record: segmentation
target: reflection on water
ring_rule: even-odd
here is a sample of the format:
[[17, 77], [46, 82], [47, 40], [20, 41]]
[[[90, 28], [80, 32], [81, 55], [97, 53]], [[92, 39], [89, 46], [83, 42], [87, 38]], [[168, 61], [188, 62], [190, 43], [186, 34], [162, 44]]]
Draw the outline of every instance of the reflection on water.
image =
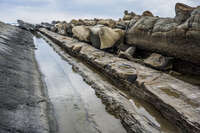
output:
[[72, 70], [72, 66], [65, 61], [55, 52], [53, 50], [43, 39], [34, 38], [34, 41], [37, 47], [36, 54], [36, 58], [38, 62], [41, 71], [44, 76], [44, 79], [47, 85], [49, 97], [54, 107], [55, 115], [58, 123], [59, 129], [59, 133], [97, 133], [101, 132], [106, 133], [124, 133], [126, 132], [120, 123], [120, 121], [109, 114], [105, 110], [105, 106], [101, 102], [96, 96], [93, 89], [83, 81], [82, 77], [80, 76]]

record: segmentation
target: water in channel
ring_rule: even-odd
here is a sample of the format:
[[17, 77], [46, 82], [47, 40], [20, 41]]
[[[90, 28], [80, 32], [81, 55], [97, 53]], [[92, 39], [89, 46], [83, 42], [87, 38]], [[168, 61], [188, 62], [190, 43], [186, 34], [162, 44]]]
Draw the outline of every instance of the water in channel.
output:
[[57, 121], [59, 133], [126, 133], [125, 129], [121, 125], [120, 121], [113, 116], [106, 112], [105, 107], [101, 102], [101, 100], [96, 96], [94, 91], [89, 85], [84, 82], [82, 78], [78, 73], [74, 72], [71, 65], [60, 57], [43, 39], [34, 37], [34, 42], [37, 48], [36, 53], [36, 59], [38, 63], [41, 72], [44, 77], [45, 82], [47, 87], [49, 98], [52, 104], [54, 109], [55, 117]]

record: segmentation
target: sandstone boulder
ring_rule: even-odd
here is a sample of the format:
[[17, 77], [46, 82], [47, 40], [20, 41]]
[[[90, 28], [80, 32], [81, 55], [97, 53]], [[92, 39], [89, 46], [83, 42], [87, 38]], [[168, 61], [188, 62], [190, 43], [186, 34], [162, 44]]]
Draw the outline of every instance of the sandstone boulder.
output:
[[80, 25], [82, 26], [77, 26], [73, 27], [72, 32], [74, 37], [81, 41], [90, 42], [90, 31], [88, 26]]
[[156, 53], [152, 53], [149, 57], [144, 60], [144, 63], [147, 65], [160, 70], [167, 70], [172, 68], [172, 58], [168, 57], [165, 57], [161, 55]]
[[60, 22], [62, 23], [58, 23], [54, 26], [57, 28], [57, 32], [62, 35], [65, 35], [72, 36], [72, 28], [73, 28], [71, 24], [64, 22]]
[[91, 28], [90, 29], [91, 33], [90, 38], [91, 41], [93, 46], [97, 48], [102, 49], [112, 48], [113, 46], [118, 44], [122, 42], [124, 35], [124, 31], [119, 29], [111, 29], [111, 28], [100, 25], [96, 25], [98, 26], [95, 26]]

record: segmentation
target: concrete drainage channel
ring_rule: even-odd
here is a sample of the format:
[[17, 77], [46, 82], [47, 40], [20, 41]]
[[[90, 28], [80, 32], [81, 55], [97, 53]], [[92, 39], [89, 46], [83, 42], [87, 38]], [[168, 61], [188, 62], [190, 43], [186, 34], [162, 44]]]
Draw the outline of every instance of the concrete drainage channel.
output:
[[[79, 60], [69, 55], [63, 50], [58, 46], [43, 36], [43, 38], [48, 41], [46, 43], [43, 39], [34, 37], [34, 42], [37, 47], [36, 54], [36, 58], [38, 62], [41, 72], [44, 76], [44, 80], [46, 84], [49, 97], [54, 109], [55, 118], [57, 122], [58, 128], [59, 133], [102, 133], [147, 132], [177, 133], [179, 131], [166, 120], [153, 108], [149, 105], [134, 98], [125, 93], [120, 91], [117, 87], [112, 84], [104, 77], [96, 72]], [[145, 125], [138, 125], [132, 121], [142, 120], [139, 122]], [[146, 120], [149, 125], [145, 124]]]

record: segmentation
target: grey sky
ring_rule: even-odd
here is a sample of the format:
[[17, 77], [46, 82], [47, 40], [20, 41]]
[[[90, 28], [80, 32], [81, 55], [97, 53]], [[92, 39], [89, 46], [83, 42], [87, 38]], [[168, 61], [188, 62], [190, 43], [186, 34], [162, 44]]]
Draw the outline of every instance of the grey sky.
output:
[[123, 16], [123, 11], [126, 9], [135, 12], [136, 14], [140, 14], [146, 10], [150, 10], [154, 15], [164, 17], [172, 17], [175, 15], [174, 6], [175, 8], [175, 3], [179, 2], [187, 4], [191, 6], [196, 6], [200, 5], [200, 0], [0, 0], [0, 7], [1, 11], [0, 14], [0, 21], [9, 22], [16, 22], [16, 19], [22, 19], [29, 22], [34, 23], [39, 23], [42, 21], [47, 21], [49, 22], [53, 20], [64, 20], [68, 21], [74, 18], [112, 18], [117, 19]]

